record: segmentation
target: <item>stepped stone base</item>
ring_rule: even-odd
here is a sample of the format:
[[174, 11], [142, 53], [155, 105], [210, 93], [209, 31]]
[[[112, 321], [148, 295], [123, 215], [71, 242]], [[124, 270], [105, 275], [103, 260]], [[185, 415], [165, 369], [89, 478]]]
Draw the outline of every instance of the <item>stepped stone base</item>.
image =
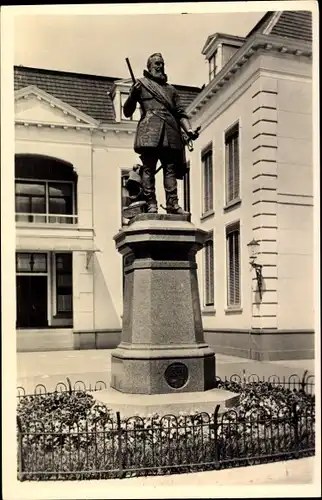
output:
[[219, 413], [223, 412], [239, 404], [239, 395], [222, 389], [213, 389], [208, 391], [198, 392], [186, 392], [167, 394], [155, 394], [149, 395], [127, 394], [122, 393], [109, 387], [108, 389], [91, 393], [96, 400], [103, 403], [114, 412], [119, 411], [122, 417], [128, 417], [136, 415], [145, 416], [154, 413], [161, 415], [171, 414], [177, 416], [182, 412], [189, 414], [194, 411], [200, 413], [202, 412], [213, 413], [217, 405], [220, 405]]

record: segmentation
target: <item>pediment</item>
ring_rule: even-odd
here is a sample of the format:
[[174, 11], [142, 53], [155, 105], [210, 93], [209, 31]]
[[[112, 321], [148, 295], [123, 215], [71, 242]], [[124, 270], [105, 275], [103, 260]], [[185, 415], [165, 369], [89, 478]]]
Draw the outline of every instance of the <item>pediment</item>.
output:
[[42, 90], [35, 86], [29, 86], [15, 92], [15, 121], [22, 123], [57, 126], [72, 126], [84, 128], [92, 128], [98, 125], [97, 121], [61, 100]]

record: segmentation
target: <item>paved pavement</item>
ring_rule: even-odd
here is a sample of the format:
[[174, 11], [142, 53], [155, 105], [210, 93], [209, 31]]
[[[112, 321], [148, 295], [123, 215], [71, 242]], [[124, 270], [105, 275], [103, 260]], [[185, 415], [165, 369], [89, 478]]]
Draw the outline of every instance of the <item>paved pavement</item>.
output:
[[[59, 381], [66, 381], [67, 375], [73, 384], [79, 380], [83, 380], [88, 388], [88, 384], [95, 385], [96, 381], [103, 380], [108, 386], [110, 379], [110, 370], [111, 350], [83, 350], [79, 351], [22, 352], [17, 354], [17, 385], [24, 387], [27, 392], [32, 391], [37, 384], [44, 384], [48, 390], [52, 390]], [[306, 369], [310, 374], [314, 374], [314, 360], [279, 361], [271, 362], [262, 362], [236, 357], [216, 354], [217, 375], [223, 378], [236, 374], [242, 377], [245, 370], [246, 378], [252, 374], [267, 378], [276, 374], [280, 379], [287, 378], [294, 374], [301, 377]]]
[[321, 484], [318, 460], [314, 457], [303, 459], [239, 468], [188, 474], [108, 480], [68, 481], [24, 482], [10, 487], [9, 494], [3, 497], [12, 500], [76, 499], [91, 498], [101, 499], [116, 498], [219, 498], [267, 498], [297, 497], [301, 498], [320, 497], [321, 493]]

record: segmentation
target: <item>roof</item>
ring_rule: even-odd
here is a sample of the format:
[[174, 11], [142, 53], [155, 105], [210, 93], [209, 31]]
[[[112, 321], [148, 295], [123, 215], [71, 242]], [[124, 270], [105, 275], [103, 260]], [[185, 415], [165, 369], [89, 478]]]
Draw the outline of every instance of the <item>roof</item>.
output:
[[247, 38], [256, 33], [261, 33], [267, 35], [272, 35], [312, 42], [312, 12], [308, 11], [278, 11], [274, 12], [268, 11], [248, 34]]
[[[14, 89], [16, 90], [33, 85], [92, 117], [101, 122], [113, 122], [115, 118], [114, 108], [111, 96], [109, 94], [113, 87], [114, 83], [121, 79], [116, 77], [110, 77], [91, 75], [69, 72], [35, 68], [20, 66], [14, 66]], [[193, 87], [180, 85], [174, 85], [178, 91], [182, 101], [183, 106], [186, 107], [192, 102], [201, 89], [197, 87]]]
[[83, 112], [99, 121], [114, 121], [114, 110], [111, 98], [107, 94], [112, 87], [113, 83], [117, 78], [88, 75], [58, 71], [18, 66], [14, 66], [14, 86], [15, 90], [34, 85], [55, 97]]

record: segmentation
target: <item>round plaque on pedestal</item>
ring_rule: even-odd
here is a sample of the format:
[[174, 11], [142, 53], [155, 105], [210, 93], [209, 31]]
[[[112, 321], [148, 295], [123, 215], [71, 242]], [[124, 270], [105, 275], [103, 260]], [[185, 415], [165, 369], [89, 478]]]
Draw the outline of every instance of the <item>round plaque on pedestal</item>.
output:
[[171, 388], [178, 389], [184, 386], [188, 379], [188, 369], [186, 365], [182, 363], [173, 363], [166, 368], [165, 373], [165, 379], [168, 384]]

